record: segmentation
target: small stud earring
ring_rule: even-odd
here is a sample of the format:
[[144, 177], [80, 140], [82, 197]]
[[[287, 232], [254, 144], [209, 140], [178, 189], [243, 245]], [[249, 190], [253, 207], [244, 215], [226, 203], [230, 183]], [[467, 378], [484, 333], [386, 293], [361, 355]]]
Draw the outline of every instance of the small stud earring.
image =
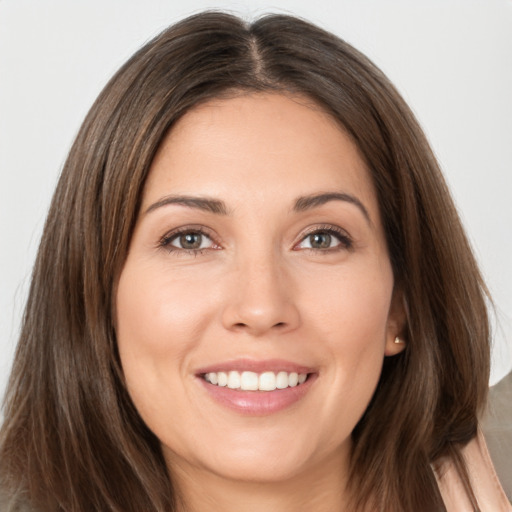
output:
[[405, 342], [399, 338], [401, 337], [397, 336], [396, 336], [394, 340], [395, 345], [396, 344], [401, 344]]

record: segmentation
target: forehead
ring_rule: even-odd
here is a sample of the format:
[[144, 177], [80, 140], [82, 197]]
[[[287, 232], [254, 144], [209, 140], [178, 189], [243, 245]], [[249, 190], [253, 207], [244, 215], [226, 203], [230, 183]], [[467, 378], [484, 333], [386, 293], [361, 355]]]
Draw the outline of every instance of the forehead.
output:
[[228, 99], [212, 100], [193, 109], [183, 116], [165, 137], [152, 164], [144, 192], [143, 206], [168, 193], [218, 196], [229, 202], [246, 201], [263, 206], [272, 194], [271, 200], [284, 202], [293, 198], [319, 192], [340, 191], [357, 195], [365, 202], [372, 216], [379, 216], [373, 184], [366, 165], [356, 145], [335, 119], [307, 97], [270, 93], [242, 94]]

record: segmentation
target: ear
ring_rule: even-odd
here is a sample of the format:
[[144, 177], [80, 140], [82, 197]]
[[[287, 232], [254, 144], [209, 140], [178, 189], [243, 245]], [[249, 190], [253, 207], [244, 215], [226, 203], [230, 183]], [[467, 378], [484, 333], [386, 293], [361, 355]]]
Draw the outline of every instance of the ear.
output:
[[405, 331], [407, 315], [405, 299], [401, 290], [395, 288], [393, 295], [388, 316], [386, 336], [385, 356], [391, 356], [396, 355], [404, 350], [407, 345], [407, 341], [405, 338]]

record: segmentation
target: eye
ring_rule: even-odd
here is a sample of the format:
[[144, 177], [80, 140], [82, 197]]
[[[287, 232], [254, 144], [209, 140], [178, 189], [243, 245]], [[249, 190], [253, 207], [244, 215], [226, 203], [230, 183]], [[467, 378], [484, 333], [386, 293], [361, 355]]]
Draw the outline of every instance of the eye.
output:
[[198, 253], [204, 250], [219, 248], [206, 233], [198, 229], [193, 229], [187, 228], [182, 230], [172, 232], [164, 236], [158, 246], [163, 247], [171, 252], [177, 251], [181, 251], [194, 253]]
[[307, 234], [296, 247], [298, 249], [329, 251], [340, 249], [348, 249], [352, 247], [352, 242], [348, 235], [345, 232], [338, 228], [332, 227], [326, 228], [317, 228], [313, 231]]

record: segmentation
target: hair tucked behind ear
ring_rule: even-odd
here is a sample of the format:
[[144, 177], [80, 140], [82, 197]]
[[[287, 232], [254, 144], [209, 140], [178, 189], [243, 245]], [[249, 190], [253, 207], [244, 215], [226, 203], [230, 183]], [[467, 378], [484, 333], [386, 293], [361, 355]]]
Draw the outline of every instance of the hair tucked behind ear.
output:
[[117, 352], [113, 314], [116, 281], [125, 258], [149, 167], [163, 136], [186, 111], [209, 99], [242, 91], [289, 91], [309, 96], [334, 117], [352, 137], [369, 167], [377, 192], [396, 284], [407, 309], [406, 351], [386, 360], [373, 400], [353, 433], [351, 488], [355, 509], [372, 503], [379, 511], [416, 512], [444, 509], [431, 466], [446, 457], [454, 459], [465, 475], [459, 449], [475, 435], [478, 415], [485, 401], [489, 369], [489, 335], [485, 301], [485, 288], [464, 232], [434, 157], [412, 113], [383, 74], [353, 47], [323, 30], [290, 16], [266, 16], [249, 25], [225, 13], [202, 13], [169, 28], [134, 55], [109, 82], [87, 116], [67, 159], [49, 212], [34, 271], [18, 347], [5, 402], [5, 421], [0, 434], [0, 484], [13, 503], [28, 503], [38, 511], [174, 511], [175, 499], [158, 441], [142, 422], [127, 393]]

